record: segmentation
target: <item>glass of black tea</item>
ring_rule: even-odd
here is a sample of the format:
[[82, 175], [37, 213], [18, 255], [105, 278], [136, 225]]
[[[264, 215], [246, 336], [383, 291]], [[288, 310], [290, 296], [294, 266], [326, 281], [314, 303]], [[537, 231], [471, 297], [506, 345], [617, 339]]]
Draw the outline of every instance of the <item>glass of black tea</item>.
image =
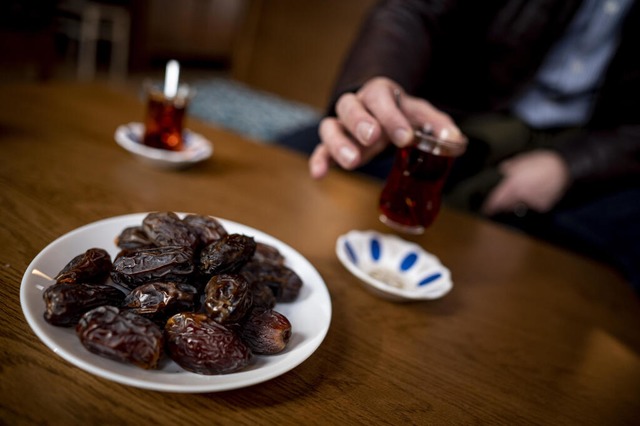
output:
[[193, 95], [193, 91], [187, 84], [180, 84], [174, 96], [167, 96], [161, 83], [145, 82], [144, 86], [145, 90], [147, 105], [145, 120], [145, 130], [143, 138], [143, 144], [151, 147], [173, 151], [179, 151], [184, 148], [183, 133], [185, 118], [188, 105]]
[[380, 220], [388, 226], [398, 231], [413, 234], [422, 234], [434, 221], [440, 209], [442, 188], [455, 158], [459, 156], [465, 152], [467, 144], [466, 138], [456, 141], [439, 138], [429, 132], [415, 130], [415, 142], [406, 147], [397, 150], [393, 166], [381, 193], [379, 205], [380, 211]]

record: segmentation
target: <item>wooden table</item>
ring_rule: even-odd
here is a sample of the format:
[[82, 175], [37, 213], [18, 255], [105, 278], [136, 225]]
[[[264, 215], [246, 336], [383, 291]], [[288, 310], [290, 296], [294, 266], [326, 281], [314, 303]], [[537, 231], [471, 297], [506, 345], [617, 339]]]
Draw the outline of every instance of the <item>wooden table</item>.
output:
[[[190, 122], [190, 127], [215, 142], [214, 156], [205, 163], [181, 172], [158, 170], [142, 164], [113, 142], [114, 129], [120, 124], [142, 119], [143, 107], [136, 97], [121, 90], [93, 85], [52, 84], [48, 85], [0, 86], [0, 294], [3, 325], [0, 329], [0, 424], [286, 424], [630, 424], [640, 422], [640, 301], [618, 274], [604, 266], [477, 219], [446, 210], [427, 233], [416, 240], [452, 270], [455, 289], [441, 300], [407, 304], [389, 303], [369, 293], [339, 263], [334, 250], [337, 237], [351, 229], [372, 229], [388, 232], [377, 220], [376, 203], [381, 184], [337, 170], [321, 183], [308, 178], [306, 160], [294, 153], [253, 142], [201, 123]], [[117, 215], [158, 210], [188, 211], [224, 217], [267, 232], [298, 250], [320, 271], [331, 294], [333, 309], [331, 327], [322, 345], [310, 358], [291, 371], [269, 381], [243, 389], [207, 394], [172, 394], [129, 387], [91, 375], [55, 355], [32, 333], [21, 311], [19, 296], [21, 278], [32, 259], [55, 238], [87, 223]]]

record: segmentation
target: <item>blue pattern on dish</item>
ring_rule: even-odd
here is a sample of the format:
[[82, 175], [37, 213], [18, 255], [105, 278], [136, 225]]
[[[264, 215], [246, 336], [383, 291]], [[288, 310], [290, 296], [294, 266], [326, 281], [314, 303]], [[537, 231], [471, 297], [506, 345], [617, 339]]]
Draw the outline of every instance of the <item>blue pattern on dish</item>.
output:
[[371, 250], [371, 253], [373, 260], [378, 261], [380, 258], [381, 252], [380, 243], [378, 239], [372, 237], [370, 246]]
[[403, 271], [406, 271], [410, 269], [416, 262], [418, 258], [418, 256], [416, 253], [412, 252], [407, 255], [402, 261], [400, 265], [400, 269]]
[[418, 283], [418, 286], [424, 286], [429, 284], [435, 281], [441, 277], [443, 275], [440, 273], [435, 273], [425, 278]]
[[357, 257], [353, 248], [349, 242], [347, 240], [345, 243], [345, 248], [348, 255], [350, 259], [353, 264], [358, 264]]
[[396, 235], [383, 234], [373, 231], [359, 231], [353, 230], [339, 237], [336, 246], [336, 251], [340, 260], [347, 269], [370, 286], [367, 288], [388, 299], [397, 301], [408, 300], [433, 299], [441, 297], [449, 291], [452, 287], [449, 270], [441, 264], [438, 258], [426, 251], [420, 245], [405, 240]]

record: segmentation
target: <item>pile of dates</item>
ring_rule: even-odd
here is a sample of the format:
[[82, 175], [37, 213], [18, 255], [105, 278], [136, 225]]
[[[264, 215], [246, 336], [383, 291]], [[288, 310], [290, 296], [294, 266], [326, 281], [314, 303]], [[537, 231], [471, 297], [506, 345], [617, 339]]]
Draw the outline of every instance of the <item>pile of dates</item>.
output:
[[115, 239], [120, 251], [113, 261], [104, 249], [92, 248], [72, 259], [55, 277], [56, 283], [44, 290], [45, 320], [55, 326], [74, 327], [83, 346], [93, 353], [148, 369], [157, 369], [166, 355], [187, 371], [209, 375], [231, 373], [246, 367], [256, 354], [265, 355], [275, 354], [284, 350], [291, 336], [291, 324], [285, 316], [274, 310], [276, 303], [295, 301], [302, 285], [300, 277], [285, 265], [285, 259], [275, 247], [255, 241], [251, 236], [229, 233], [214, 217], [192, 214], [181, 218], [173, 212], [155, 212], [147, 215], [140, 225], [124, 229]]

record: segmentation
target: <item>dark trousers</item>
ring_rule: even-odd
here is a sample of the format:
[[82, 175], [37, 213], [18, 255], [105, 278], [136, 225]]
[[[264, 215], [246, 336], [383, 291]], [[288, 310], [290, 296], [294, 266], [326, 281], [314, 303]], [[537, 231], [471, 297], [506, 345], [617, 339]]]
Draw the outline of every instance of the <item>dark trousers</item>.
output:
[[[612, 265], [620, 270], [640, 294], [640, 187], [592, 187], [571, 191], [551, 212], [540, 214], [533, 211], [501, 214], [490, 219], [495, 221]], [[579, 135], [580, 129], [567, 129], [548, 131], [535, 131], [512, 117], [501, 115], [488, 115], [462, 121], [458, 123], [463, 133], [469, 137], [467, 153], [457, 159], [447, 182], [443, 198], [447, 206], [477, 214], [486, 196], [501, 179], [497, 166], [503, 160], [518, 153], [551, 146], [564, 138]], [[309, 155], [320, 141], [316, 124], [280, 139], [280, 144]], [[393, 161], [393, 149], [389, 149], [356, 171], [385, 180]]]

